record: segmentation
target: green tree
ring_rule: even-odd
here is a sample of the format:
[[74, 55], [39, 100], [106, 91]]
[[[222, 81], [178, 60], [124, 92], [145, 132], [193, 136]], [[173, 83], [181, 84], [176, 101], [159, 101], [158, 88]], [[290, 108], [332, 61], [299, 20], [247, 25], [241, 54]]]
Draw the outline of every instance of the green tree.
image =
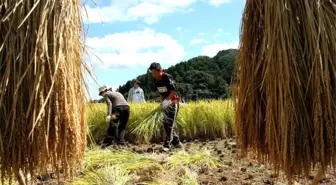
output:
[[[231, 81], [236, 59], [237, 49], [221, 50], [212, 58], [205, 56], [200, 56], [192, 58], [187, 61], [182, 62], [163, 70], [173, 76], [177, 84], [177, 88], [179, 95], [183, 98], [195, 100], [197, 98], [229, 98], [229, 85]], [[144, 91], [146, 100], [154, 100], [157, 96], [154, 88], [154, 80], [150, 73], [146, 73], [137, 77], [136, 79], [142, 82], [142, 88]], [[127, 98], [129, 89], [133, 86], [131, 79], [123, 85], [119, 87], [119, 91]]]

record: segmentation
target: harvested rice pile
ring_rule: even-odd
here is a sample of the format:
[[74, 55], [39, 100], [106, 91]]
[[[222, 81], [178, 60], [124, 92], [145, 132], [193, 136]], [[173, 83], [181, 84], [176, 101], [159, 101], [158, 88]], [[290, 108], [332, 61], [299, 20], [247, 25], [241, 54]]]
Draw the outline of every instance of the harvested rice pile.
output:
[[0, 0], [0, 7], [0, 168], [2, 180], [9, 178], [14, 173], [22, 185], [24, 183], [21, 178], [35, 175], [48, 170], [64, 171], [64, 175], [69, 175], [72, 167], [83, 159], [85, 147], [86, 125], [84, 119], [84, 101], [85, 93], [83, 87], [83, 72], [81, 35], [82, 31], [82, 26], [79, 0], [54, 0], [38, 1]]
[[267, 160], [274, 164], [275, 170], [284, 170], [290, 181], [294, 174], [307, 173], [318, 164], [324, 172], [329, 165], [335, 166], [335, 145], [336, 111], [335, 107], [336, 91], [336, 36], [335, 32], [336, 24], [336, 6], [335, 1], [320, 1], [312, 0], [296, 1], [288, 0], [278, 1], [256, 0], [247, 0], [242, 23], [242, 32], [237, 67], [236, 82], [239, 86], [239, 92], [235, 95], [238, 101], [236, 105], [236, 129], [238, 146], [245, 154], [249, 150], [257, 152], [262, 160]]

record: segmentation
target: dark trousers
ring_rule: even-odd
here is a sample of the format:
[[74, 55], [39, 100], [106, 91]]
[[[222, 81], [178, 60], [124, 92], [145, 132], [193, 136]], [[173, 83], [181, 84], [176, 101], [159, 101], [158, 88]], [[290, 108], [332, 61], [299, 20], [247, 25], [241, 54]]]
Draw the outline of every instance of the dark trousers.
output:
[[179, 108], [179, 103], [171, 103], [164, 111], [164, 122], [163, 120], [164, 127], [166, 134], [166, 139], [164, 145], [168, 147], [170, 147], [172, 143], [174, 145], [180, 142], [177, 129], [176, 120], [178, 114]]
[[[112, 114], [116, 114], [117, 115], [117, 119], [113, 120], [110, 121], [109, 126], [107, 131], [107, 135], [110, 141], [105, 141], [108, 142], [113, 142], [110, 140], [115, 140], [117, 137], [117, 141], [120, 143], [124, 143], [125, 141], [124, 139], [126, 131], [126, 126], [129, 119], [130, 113], [130, 107], [126, 105], [121, 105], [123, 106], [117, 106], [112, 110]], [[118, 131], [118, 136], [117, 133], [117, 129]], [[119, 126], [118, 124], [119, 122]]]

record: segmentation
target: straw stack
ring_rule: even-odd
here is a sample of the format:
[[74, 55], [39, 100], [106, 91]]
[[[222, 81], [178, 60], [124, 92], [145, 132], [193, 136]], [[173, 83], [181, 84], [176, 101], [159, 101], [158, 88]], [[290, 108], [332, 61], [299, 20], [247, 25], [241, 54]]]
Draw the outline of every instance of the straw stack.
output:
[[236, 128], [238, 145], [245, 155], [250, 150], [258, 153], [261, 160], [271, 162], [277, 171], [282, 169], [291, 181], [293, 175], [304, 172], [307, 176], [315, 165], [320, 166], [321, 171], [325, 171], [329, 165], [335, 166], [335, 139], [336, 117], [335, 101], [336, 97], [336, 8], [335, 1], [327, 0], [306, 0], [298, 1], [286, 0], [278, 1], [256, 0], [247, 0], [243, 16], [239, 52], [236, 69], [237, 69], [236, 82], [239, 86], [239, 92], [233, 96], [238, 100], [236, 107]]
[[64, 171], [64, 175], [71, 175], [71, 168], [82, 160], [84, 156], [86, 128], [84, 117], [84, 100], [85, 96], [83, 76], [82, 49], [81, 37], [82, 31], [82, 23], [80, 9], [80, 0], [52, 0], [38, 1], [0, 0], [0, 7], [0, 162], [1, 180], [7, 179], [15, 174], [21, 184], [25, 183], [19, 176], [31, 177], [49, 170]]

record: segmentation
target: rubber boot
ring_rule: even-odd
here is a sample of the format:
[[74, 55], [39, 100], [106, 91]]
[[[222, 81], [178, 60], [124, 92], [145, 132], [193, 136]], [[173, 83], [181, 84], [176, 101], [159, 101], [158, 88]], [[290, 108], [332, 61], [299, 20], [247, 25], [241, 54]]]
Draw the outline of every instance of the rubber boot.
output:
[[184, 145], [180, 142], [179, 137], [175, 136], [173, 138], [172, 145], [177, 148], [182, 148], [183, 146]]
[[118, 144], [121, 145], [125, 145], [126, 144], [125, 141], [124, 137], [125, 137], [126, 130], [124, 129], [125, 130], [120, 130], [118, 134]]

